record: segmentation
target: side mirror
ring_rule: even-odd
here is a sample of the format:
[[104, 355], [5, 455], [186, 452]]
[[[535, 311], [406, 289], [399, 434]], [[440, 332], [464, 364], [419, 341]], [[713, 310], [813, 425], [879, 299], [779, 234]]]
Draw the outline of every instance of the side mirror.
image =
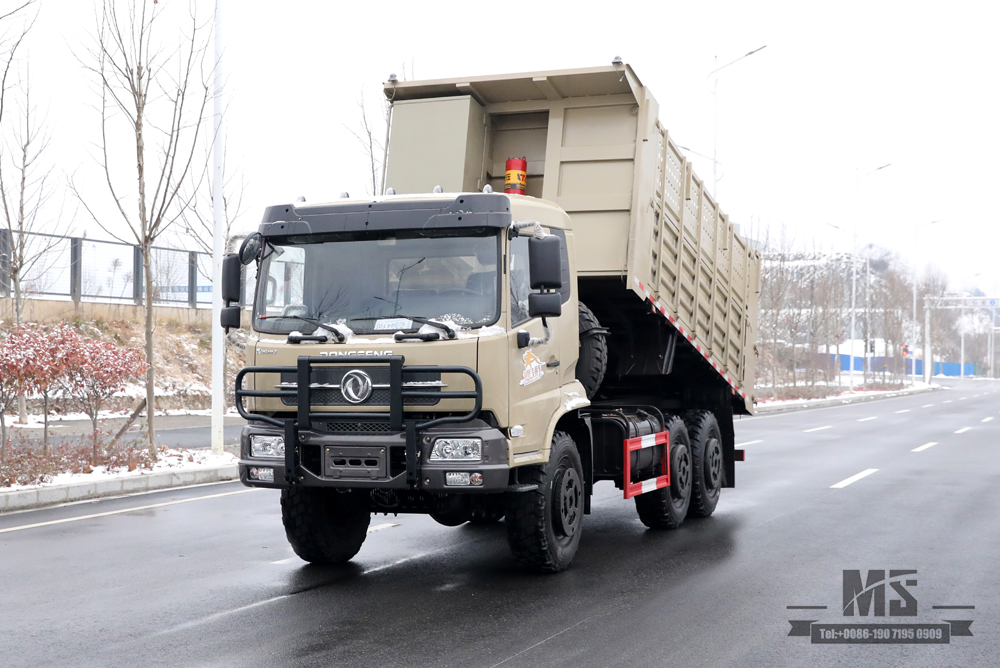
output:
[[226, 333], [228, 333], [230, 329], [239, 329], [241, 326], [241, 308], [238, 306], [226, 306], [221, 310], [220, 321], [221, 326], [225, 329]]
[[561, 295], [557, 292], [545, 292], [541, 293], [532, 293], [528, 295], [528, 313], [530, 318], [540, 317], [544, 318], [549, 317], [557, 317], [561, 315]]
[[238, 255], [241, 264], [247, 265], [256, 260], [260, 252], [262, 244], [262, 237], [260, 233], [254, 233], [245, 238], [241, 245]]
[[548, 236], [541, 238], [532, 237], [529, 241], [529, 273], [531, 289], [558, 290], [562, 288], [562, 260], [560, 239], [556, 236]]
[[232, 302], [239, 302], [241, 295], [241, 271], [242, 267], [239, 256], [235, 254], [226, 255], [223, 261], [221, 294], [225, 306]]

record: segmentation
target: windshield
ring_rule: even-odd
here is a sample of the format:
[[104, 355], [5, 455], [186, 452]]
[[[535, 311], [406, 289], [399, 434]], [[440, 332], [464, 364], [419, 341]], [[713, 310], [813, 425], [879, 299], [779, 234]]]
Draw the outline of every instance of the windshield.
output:
[[283, 333], [299, 330], [310, 334], [317, 327], [298, 318], [317, 319], [325, 323], [344, 324], [357, 333], [386, 333], [420, 328], [420, 324], [407, 317], [446, 320], [471, 329], [493, 324], [499, 317], [497, 272], [500, 240], [496, 229], [464, 229], [403, 232], [380, 235], [357, 233], [323, 237], [323, 241], [292, 240], [283, 244], [268, 244], [260, 270], [254, 312], [254, 324], [257, 331]]

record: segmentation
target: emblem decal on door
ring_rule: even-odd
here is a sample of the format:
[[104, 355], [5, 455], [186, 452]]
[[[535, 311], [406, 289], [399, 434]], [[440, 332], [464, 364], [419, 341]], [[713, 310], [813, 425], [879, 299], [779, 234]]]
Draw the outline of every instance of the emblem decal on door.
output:
[[519, 384], [523, 386], [528, 385], [541, 379], [544, 372], [544, 365], [539, 357], [529, 349], [523, 354], [524, 368], [522, 378]]

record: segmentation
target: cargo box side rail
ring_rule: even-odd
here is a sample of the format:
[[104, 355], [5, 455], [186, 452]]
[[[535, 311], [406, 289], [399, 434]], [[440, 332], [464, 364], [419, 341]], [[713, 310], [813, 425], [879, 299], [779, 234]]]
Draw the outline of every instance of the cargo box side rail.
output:
[[[285, 482], [292, 483], [296, 478], [296, 454], [299, 430], [312, 430], [312, 421], [345, 420], [387, 420], [390, 432], [406, 432], [407, 483], [416, 486], [418, 471], [417, 433], [442, 424], [470, 422], [480, 414], [483, 402], [482, 382], [477, 372], [466, 366], [404, 366], [405, 358], [399, 354], [370, 361], [366, 358], [365, 363], [389, 367], [389, 390], [388, 411], [360, 412], [333, 412], [315, 413], [311, 411], [313, 390], [321, 388], [312, 382], [313, 367], [319, 365], [357, 365], [360, 360], [350, 357], [337, 358], [299, 356], [296, 366], [252, 366], [241, 369], [235, 377], [236, 411], [247, 421], [258, 421], [284, 429], [285, 451]], [[472, 399], [475, 403], [469, 412], [457, 415], [451, 414], [423, 421], [405, 419], [404, 402], [407, 398], [460, 399]], [[419, 389], [406, 387], [406, 377], [426, 373], [467, 375], [473, 380], [474, 390]], [[281, 419], [247, 411], [242, 400], [246, 397], [295, 399], [295, 417]], [[283, 374], [295, 373], [296, 381], [294, 388], [271, 390], [251, 390], [243, 387], [244, 377], [254, 373]]]

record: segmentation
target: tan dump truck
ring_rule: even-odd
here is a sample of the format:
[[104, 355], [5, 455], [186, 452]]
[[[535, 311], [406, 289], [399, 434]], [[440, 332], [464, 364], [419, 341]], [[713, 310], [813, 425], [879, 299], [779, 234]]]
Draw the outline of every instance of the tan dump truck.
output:
[[[240, 264], [257, 263], [248, 363], [236, 379], [239, 412], [249, 421], [242, 434], [241, 479], [248, 486], [279, 488], [286, 535], [298, 556], [313, 563], [349, 561], [361, 548], [372, 513], [425, 513], [444, 525], [504, 521], [514, 559], [529, 568], [553, 573], [568, 567], [577, 549], [595, 483], [608, 480], [634, 501], [640, 520], [651, 529], [675, 529], [689, 516], [711, 516], [723, 488], [735, 483], [734, 415], [752, 412], [760, 257], [736, 232], [658, 120], [658, 105], [629, 65], [384, 85], [392, 110], [384, 197], [269, 206], [257, 231], [225, 262], [223, 327], [239, 327]], [[503, 194], [506, 159], [526, 158], [526, 195]]]

